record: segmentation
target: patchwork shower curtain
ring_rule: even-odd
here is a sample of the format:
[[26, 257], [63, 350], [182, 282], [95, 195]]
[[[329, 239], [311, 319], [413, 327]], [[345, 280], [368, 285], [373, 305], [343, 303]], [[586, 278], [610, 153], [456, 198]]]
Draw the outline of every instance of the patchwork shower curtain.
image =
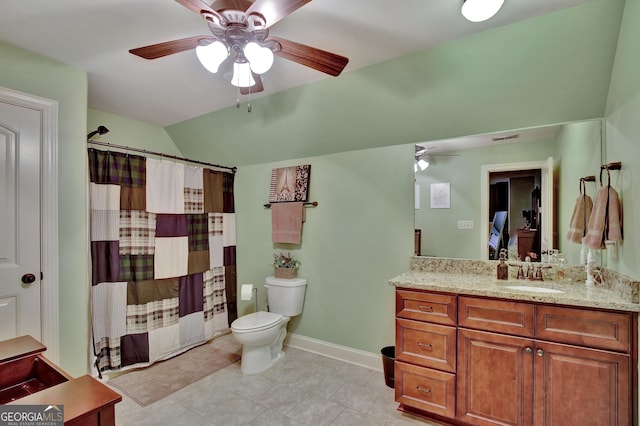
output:
[[90, 228], [92, 275], [91, 298], [93, 339], [97, 370], [102, 371], [145, 366], [177, 354], [206, 341], [227, 328], [236, 316], [235, 218], [233, 188], [234, 174], [171, 161], [89, 148], [90, 179]]

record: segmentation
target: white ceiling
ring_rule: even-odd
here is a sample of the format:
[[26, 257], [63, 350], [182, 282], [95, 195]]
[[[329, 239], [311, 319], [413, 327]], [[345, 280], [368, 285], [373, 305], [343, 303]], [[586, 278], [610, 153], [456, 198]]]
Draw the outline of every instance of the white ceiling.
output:
[[[237, 97], [236, 89], [220, 76], [208, 73], [198, 62], [194, 50], [150, 61], [139, 58], [129, 53], [129, 49], [191, 36], [210, 34], [205, 20], [173, 0], [1, 0], [0, 5], [0, 40], [88, 72], [89, 108], [165, 126], [234, 105]], [[344, 72], [350, 71], [418, 51], [480, 31], [583, 3], [589, 0], [506, 0], [502, 10], [492, 19], [484, 23], [469, 23], [458, 13], [463, 0], [314, 0], [271, 27], [270, 34], [347, 56], [350, 60]], [[273, 68], [262, 77], [265, 89], [259, 96], [264, 96], [326, 78], [334, 78], [276, 56]]]

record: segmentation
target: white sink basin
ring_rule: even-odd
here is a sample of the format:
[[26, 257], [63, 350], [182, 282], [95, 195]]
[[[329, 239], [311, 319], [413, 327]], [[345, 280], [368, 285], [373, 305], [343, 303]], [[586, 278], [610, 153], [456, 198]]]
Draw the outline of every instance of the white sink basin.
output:
[[563, 293], [563, 291], [559, 290], [541, 287], [529, 286], [524, 286], [517, 285], [513, 286], [506, 286], [506, 288], [514, 290], [526, 291], [540, 293]]

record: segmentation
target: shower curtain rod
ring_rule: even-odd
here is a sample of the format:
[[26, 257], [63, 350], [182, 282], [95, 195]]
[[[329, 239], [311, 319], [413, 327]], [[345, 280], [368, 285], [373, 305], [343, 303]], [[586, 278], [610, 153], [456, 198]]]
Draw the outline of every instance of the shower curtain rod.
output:
[[198, 160], [193, 160], [188, 158], [171, 155], [159, 152], [151, 151], [144, 149], [137, 148], [114, 144], [107, 142], [97, 141], [89, 139], [87, 141], [88, 144], [104, 146], [119, 149], [147, 154], [156, 155], [161, 157], [203, 165], [219, 168], [231, 170], [235, 174], [238, 167], [224, 166]]

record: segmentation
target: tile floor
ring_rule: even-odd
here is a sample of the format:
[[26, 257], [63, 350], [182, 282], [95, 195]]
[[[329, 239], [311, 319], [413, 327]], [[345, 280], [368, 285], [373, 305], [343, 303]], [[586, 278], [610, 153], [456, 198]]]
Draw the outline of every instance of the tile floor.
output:
[[[286, 346], [284, 359], [266, 372], [254, 375], [246, 376], [241, 373], [239, 362], [222, 369], [155, 403], [142, 408], [123, 394], [123, 401], [116, 405], [116, 422], [117, 426], [160, 425], [211, 425], [220, 426], [243, 425], [285, 426], [290, 425], [353, 425], [357, 426], [394, 425], [436, 425], [396, 411], [397, 405], [394, 401], [394, 390], [385, 386], [383, 373]], [[227, 350], [241, 353], [241, 348], [233, 339], [231, 334], [216, 339], [211, 343]]]

